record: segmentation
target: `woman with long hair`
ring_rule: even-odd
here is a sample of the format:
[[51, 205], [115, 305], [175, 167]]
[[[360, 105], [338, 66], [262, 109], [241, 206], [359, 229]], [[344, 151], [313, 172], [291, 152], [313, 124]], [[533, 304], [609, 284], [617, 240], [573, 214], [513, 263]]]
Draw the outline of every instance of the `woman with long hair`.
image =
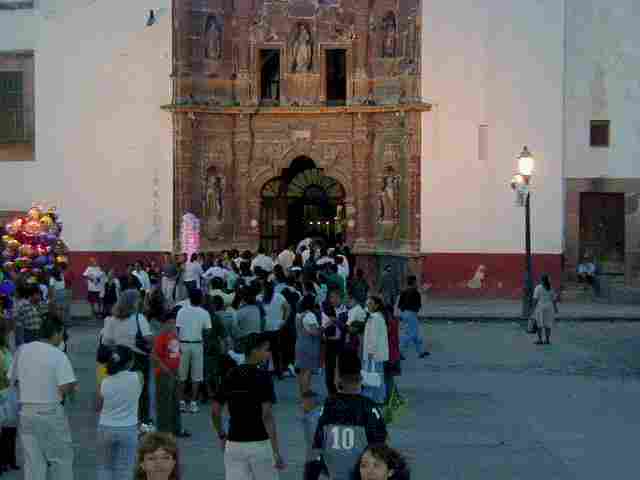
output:
[[[375, 296], [370, 296], [367, 304], [368, 312], [368, 317], [366, 321], [363, 337], [363, 353], [362, 358], [363, 370], [384, 376], [384, 363], [389, 360], [389, 351], [387, 323], [385, 317], [385, 305], [381, 297]], [[378, 404], [383, 404], [386, 399], [386, 390], [384, 380], [380, 386], [364, 385], [362, 394]]]
[[[557, 302], [557, 296], [551, 285], [550, 279], [547, 274], [543, 274], [540, 279], [540, 283], [536, 287], [533, 294], [533, 308], [537, 329], [538, 341], [534, 342], [538, 345], [550, 344], [551, 331], [552, 327], [555, 322], [555, 315], [558, 311]], [[545, 342], [542, 338], [542, 332], [544, 328]]]
[[113, 310], [113, 315], [105, 319], [102, 340], [105, 345], [123, 345], [133, 350], [134, 360], [133, 369], [142, 373], [144, 377], [143, 393], [140, 398], [139, 416], [142, 430], [148, 430], [151, 423], [148, 386], [151, 364], [149, 355], [153, 344], [153, 338], [150, 326], [145, 316], [139, 312], [140, 294], [137, 290], [130, 289], [123, 292]]
[[100, 415], [98, 425], [98, 455], [97, 476], [98, 480], [126, 480], [132, 478], [138, 442], [138, 411], [139, 399], [143, 389], [143, 376], [141, 372], [133, 372], [129, 370], [133, 364], [133, 352], [127, 347], [118, 344], [111, 352], [107, 365], [107, 376], [100, 385], [98, 395], [97, 410]]
[[135, 467], [134, 476], [134, 480], [180, 480], [179, 457], [177, 444], [174, 436], [164, 433], [149, 433], [142, 438], [138, 453], [137, 463]]

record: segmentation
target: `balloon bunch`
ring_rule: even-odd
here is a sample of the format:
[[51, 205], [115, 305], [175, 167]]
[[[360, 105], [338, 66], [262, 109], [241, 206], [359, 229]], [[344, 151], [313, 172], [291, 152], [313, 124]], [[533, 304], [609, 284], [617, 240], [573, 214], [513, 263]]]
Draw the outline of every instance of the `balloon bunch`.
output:
[[66, 248], [60, 237], [63, 226], [54, 206], [46, 210], [42, 206], [34, 205], [28, 212], [26, 216], [17, 218], [5, 225], [5, 233], [1, 238], [2, 242], [1, 257], [3, 266], [8, 270], [14, 269], [22, 273], [37, 274], [44, 270], [50, 270], [55, 266], [69, 261], [65, 255]]

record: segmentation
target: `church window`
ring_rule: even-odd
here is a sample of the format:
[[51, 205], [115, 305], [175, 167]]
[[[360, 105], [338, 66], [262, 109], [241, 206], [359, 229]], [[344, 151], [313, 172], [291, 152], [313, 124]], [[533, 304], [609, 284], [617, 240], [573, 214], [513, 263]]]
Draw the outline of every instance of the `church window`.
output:
[[277, 49], [265, 49], [260, 51], [260, 83], [261, 103], [267, 105], [273, 105], [280, 101], [280, 51]]
[[325, 54], [326, 58], [326, 92], [327, 104], [330, 106], [342, 106], [346, 104], [347, 88], [346, 61], [346, 50], [342, 49], [328, 49]]
[[592, 120], [590, 123], [590, 147], [610, 147], [610, 120]]

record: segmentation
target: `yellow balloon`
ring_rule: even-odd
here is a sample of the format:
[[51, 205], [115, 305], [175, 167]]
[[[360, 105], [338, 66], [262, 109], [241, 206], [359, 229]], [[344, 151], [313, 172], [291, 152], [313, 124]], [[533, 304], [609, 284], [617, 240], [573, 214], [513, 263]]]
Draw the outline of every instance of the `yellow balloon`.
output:
[[18, 249], [20, 246], [21, 245], [19, 241], [15, 239], [11, 239], [7, 244], [8, 247], [12, 249]]
[[68, 263], [68, 260], [66, 256], [62, 255], [61, 255], [56, 258], [56, 262], [59, 264], [66, 263]]
[[53, 219], [48, 215], [44, 215], [40, 220], [40, 223], [42, 227], [46, 230], [48, 230], [54, 223]]
[[2, 241], [6, 244], [8, 244], [14, 238], [9, 235], [3, 235], [2, 237]]
[[32, 207], [28, 212], [28, 216], [33, 220], [39, 220], [42, 213], [40, 209], [37, 207]]

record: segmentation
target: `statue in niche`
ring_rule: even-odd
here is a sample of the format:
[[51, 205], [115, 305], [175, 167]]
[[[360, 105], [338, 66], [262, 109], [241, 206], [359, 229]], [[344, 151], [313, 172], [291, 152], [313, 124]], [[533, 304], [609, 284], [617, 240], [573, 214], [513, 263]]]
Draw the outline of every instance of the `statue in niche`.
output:
[[311, 36], [307, 26], [299, 23], [296, 38], [293, 43], [292, 54], [293, 52], [292, 72], [297, 73], [308, 73], [311, 67], [312, 53]]
[[221, 22], [214, 14], [207, 17], [205, 25], [205, 30], [204, 34], [205, 44], [204, 57], [210, 60], [217, 60], [222, 58], [222, 42], [223, 44], [222, 26]]
[[383, 19], [383, 47], [382, 56], [385, 58], [391, 58], [395, 57], [396, 53], [396, 23], [394, 15], [390, 13]]
[[379, 210], [378, 217], [380, 222], [387, 223], [396, 223], [399, 216], [399, 203], [400, 181], [400, 175], [394, 175], [393, 169], [389, 168], [383, 178], [383, 184], [382, 189], [379, 193]]
[[206, 205], [205, 212], [206, 218], [210, 221], [222, 222], [224, 217], [224, 196], [225, 178], [219, 175], [209, 175], [207, 179], [206, 192]]

